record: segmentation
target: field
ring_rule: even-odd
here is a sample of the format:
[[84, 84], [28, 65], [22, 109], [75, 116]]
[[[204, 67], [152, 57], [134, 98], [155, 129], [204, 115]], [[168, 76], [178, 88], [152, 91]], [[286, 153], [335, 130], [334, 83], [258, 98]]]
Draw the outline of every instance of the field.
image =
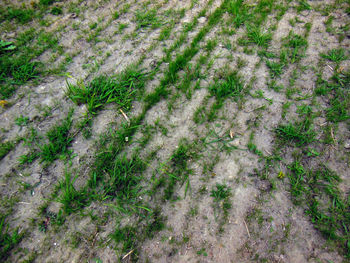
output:
[[66, 0], [2, 0], [0, 7], [0, 262], [90, 262], [94, 263], [123, 262], [306, 262], [324, 263], [350, 262], [350, 0], [344, 0], [162, 0], [158, 1]]

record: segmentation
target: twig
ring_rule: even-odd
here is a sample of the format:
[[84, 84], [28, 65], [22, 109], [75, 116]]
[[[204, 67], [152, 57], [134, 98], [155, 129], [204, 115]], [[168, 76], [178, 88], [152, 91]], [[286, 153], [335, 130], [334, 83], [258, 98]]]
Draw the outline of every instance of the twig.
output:
[[124, 255], [122, 259], [124, 259], [131, 254], [134, 250], [135, 249], [132, 250], [125, 255]]
[[332, 127], [331, 128], [331, 135], [334, 143], [337, 144], [336, 140], [335, 139]]
[[334, 70], [331, 66], [327, 64], [328, 67], [333, 71]]
[[245, 221], [245, 220], [242, 221], [244, 222], [247, 232], [249, 239], [250, 237], [250, 233], [247, 225]]
[[129, 118], [127, 116], [123, 111], [121, 108], [120, 111], [125, 119], [126, 119], [127, 122], [130, 122]]

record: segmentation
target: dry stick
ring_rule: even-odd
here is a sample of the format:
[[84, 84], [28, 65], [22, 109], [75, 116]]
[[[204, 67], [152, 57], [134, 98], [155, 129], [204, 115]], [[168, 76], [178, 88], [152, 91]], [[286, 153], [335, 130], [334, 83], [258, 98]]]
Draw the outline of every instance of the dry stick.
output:
[[245, 220], [242, 221], [244, 222], [247, 232], [249, 239], [250, 237], [250, 233], [247, 225], [245, 221]]
[[125, 119], [126, 119], [127, 122], [130, 122], [129, 118], [127, 116], [123, 111], [121, 108], [120, 111]]
[[134, 250], [135, 249], [132, 250], [125, 255], [124, 255], [122, 259], [124, 259], [131, 254]]

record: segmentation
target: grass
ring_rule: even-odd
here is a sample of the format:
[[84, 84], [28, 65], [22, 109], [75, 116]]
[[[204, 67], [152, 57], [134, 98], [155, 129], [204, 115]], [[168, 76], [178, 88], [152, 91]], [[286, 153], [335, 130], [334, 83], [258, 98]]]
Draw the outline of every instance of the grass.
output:
[[[123, 256], [130, 252], [126, 259], [121, 260], [137, 261], [145, 238], [151, 238], [165, 227], [165, 219], [157, 205], [164, 205], [166, 214], [174, 207], [173, 202], [180, 198], [180, 190], [191, 194], [190, 176], [195, 173], [192, 167], [197, 168], [195, 161], [198, 155], [209, 151], [208, 160], [204, 160], [201, 180], [206, 182], [215, 176], [213, 170], [223, 154], [228, 154], [239, 148], [230, 143], [234, 138], [239, 145], [244, 135], [239, 133], [247, 125], [252, 135], [248, 143], [248, 150], [258, 155], [259, 161], [263, 159], [268, 163], [263, 169], [267, 179], [274, 163], [257, 148], [253, 141], [254, 127], [251, 123], [258, 123], [269, 108], [267, 104], [255, 109], [246, 109], [242, 116], [234, 113], [233, 120], [223, 111], [221, 122], [225, 123], [225, 130], [221, 133], [214, 132], [206, 137], [210, 141], [201, 141], [201, 152], [196, 148], [196, 144], [183, 140], [164, 163], [159, 164], [156, 149], [152, 154], [153, 158], [147, 159], [148, 143], [159, 136], [165, 137], [167, 133], [166, 127], [170, 127], [169, 137], [177, 128], [170, 125], [163, 125], [156, 121], [154, 126], [147, 124], [145, 117], [151, 107], [163, 99], [183, 98], [181, 91], [190, 99], [195, 90], [191, 85], [197, 80], [198, 88], [202, 70], [218, 42], [216, 38], [204, 44], [200, 44], [217, 24], [227, 22], [227, 27], [237, 28], [246, 26], [246, 34], [247, 43], [258, 47], [247, 47], [253, 54], [256, 48], [269, 69], [272, 78], [280, 77], [289, 63], [298, 61], [308, 44], [302, 41], [305, 37], [293, 37], [283, 40], [281, 55], [269, 52], [268, 47], [271, 40], [272, 27], [267, 33], [262, 30], [263, 21], [273, 8], [275, 1], [263, 0], [249, 3], [241, 0], [225, 0], [221, 6], [207, 16], [207, 23], [194, 32], [197, 21], [194, 19], [184, 27], [183, 32], [179, 38], [174, 40], [175, 48], [166, 49], [164, 59], [157, 62], [154, 72], [149, 74], [161, 83], [144, 97], [143, 92], [148, 76], [136, 68], [131, 71], [111, 76], [98, 76], [87, 83], [67, 84], [67, 94], [74, 103], [87, 105], [88, 119], [92, 122], [94, 116], [108, 104], [115, 104], [119, 110], [130, 110], [136, 99], [145, 100], [139, 103], [144, 107], [139, 115], [132, 117], [133, 111], [128, 113], [131, 123], [115, 123], [100, 139], [92, 156], [93, 160], [87, 164], [91, 170], [90, 179], [86, 182], [85, 177], [66, 172], [63, 179], [59, 184], [58, 198], [52, 198], [62, 204], [59, 217], [77, 213], [84, 217], [89, 213], [96, 226], [96, 233], [112, 218], [117, 221], [117, 227], [109, 237], [96, 241], [98, 246], [110, 238], [117, 243], [118, 251]], [[247, 89], [242, 76], [235, 70], [218, 75], [208, 88], [209, 92], [205, 103], [197, 110], [196, 122], [205, 124], [210, 134], [208, 121], [218, 118], [218, 111], [228, 98], [240, 103], [239, 109], [249, 108], [250, 104], [244, 105], [250, 86], [255, 87], [254, 75]], [[69, 148], [76, 133], [72, 131], [72, 118], [62, 121], [41, 138], [34, 139], [33, 150], [22, 161], [30, 163], [39, 158], [48, 164], [62, 155], [70, 155]], [[335, 76], [320, 93], [324, 100], [319, 109], [325, 105], [330, 108], [319, 114], [330, 122], [345, 121], [348, 115], [347, 97], [341, 95], [340, 89], [347, 85], [346, 78], [339, 72], [339, 76]], [[316, 133], [310, 119], [278, 125], [276, 134], [285, 145], [294, 144], [301, 147], [316, 141]], [[214, 212], [220, 220], [220, 231], [229, 214], [231, 190], [225, 183], [214, 185], [209, 193], [213, 201]], [[136, 28], [143, 28], [147, 30], [158, 27], [161, 23], [156, 8], [149, 11], [140, 10], [135, 14]], [[20, 36], [27, 41], [39, 42], [41, 47], [50, 47], [58, 53], [62, 51], [55, 35], [35, 34], [28, 32], [28, 36]], [[159, 31], [159, 42], [170, 38], [172, 30], [179, 27], [178, 22], [174, 20]], [[17, 78], [11, 73], [4, 76], [4, 94], [10, 94], [12, 86], [11, 81], [15, 82]], [[105, 205], [107, 212], [103, 215], [90, 213], [88, 205], [92, 203]], [[239, 70], [248, 69], [242, 60], [229, 64]], [[77, 128], [85, 138], [92, 134], [88, 129], [85, 137], [83, 128], [89, 125], [83, 121]], [[17, 58], [16, 49], [4, 50], [2, 54], [12, 58]], [[268, 100], [263, 93], [266, 89], [260, 88], [251, 95]], [[204, 71], [203, 80], [211, 72], [216, 56]], [[311, 113], [305, 108], [298, 108], [298, 113], [308, 118]], [[198, 55], [207, 59], [198, 59], [204, 62], [194, 66], [190, 63]], [[266, 80], [275, 91], [282, 89], [275, 81]], [[236, 38], [231, 38], [230, 47], [231, 51], [237, 51]], [[16, 122], [21, 126], [28, 122], [22, 115]], [[151, 180], [144, 173], [147, 164], [150, 168]], [[119, 10], [112, 15], [115, 20], [122, 14]], [[297, 176], [295, 190], [299, 189], [298, 182], [304, 181]], [[98, 31], [98, 24], [91, 24], [90, 29]], [[22, 82], [37, 78], [35, 77], [23, 78]], [[252, 73], [256, 72], [261, 64], [258, 63]], [[124, 29], [126, 24], [120, 24], [120, 32]], [[190, 127], [192, 131], [200, 133], [199, 129]], [[201, 248], [197, 254], [205, 255]], [[225, 12], [231, 16], [226, 20]], [[71, 217], [64, 218], [70, 223]], [[295, 171], [291, 169], [287, 177]], [[92, 241], [86, 240], [95, 244], [95, 236]], [[163, 61], [168, 63], [164, 69]], [[161, 122], [170, 120], [161, 118]], [[263, 104], [262, 100], [254, 100]], [[308, 174], [303, 172], [302, 178]], [[158, 46], [152, 43], [152, 48]], [[164, 73], [164, 77], [157, 78]], [[66, 158], [65, 163], [70, 164]], [[169, 226], [168, 231], [173, 232]], [[209, 149], [209, 143], [213, 149]], [[153, 168], [154, 162], [157, 168]]]
[[41, 162], [48, 164], [61, 157], [65, 158], [72, 153], [68, 148], [73, 140], [73, 136], [70, 132], [72, 125], [72, 118], [73, 112], [72, 110], [68, 113], [67, 117], [57, 124], [52, 126], [46, 134], [46, 143], [40, 142], [36, 131], [32, 129], [32, 134], [27, 138], [24, 139], [24, 142], [30, 147], [31, 151], [27, 154], [20, 156], [19, 160], [20, 164], [30, 164], [39, 157], [41, 160]]
[[284, 46], [288, 48], [288, 55], [291, 63], [294, 63], [300, 60], [304, 55], [307, 47], [308, 47], [308, 43], [306, 38], [300, 35], [296, 34], [291, 31], [290, 31], [288, 36], [284, 39]]
[[285, 143], [294, 143], [298, 146], [306, 145], [316, 140], [316, 133], [313, 128], [310, 120], [306, 118], [305, 120], [297, 122], [280, 125], [275, 130], [278, 137], [279, 138]]
[[52, 162], [56, 159], [61, 155], [69, 155], [70, 152], [68, 148], [73, 140], [72, 134], [71, 136], [70, 131], [72, 124], [72, 119], [73, 111], [70, 111], [67, 117], [63, 120], [61, 124], [54, 125], [47, 133], [46, 136], [48, 140], [48, 143], [43, 145], [39, 146], [40, 150], [40, 154], [41, 161], [48, 162], [48, 163]]
[[135, 19], [137, 24], [137, 28], [143, 28], [150, 27], [153, 29], [158, 28], [161, 24], [161, 22], [157, 16], [157, 10], [155, 9], [151, 9], [147, 11], [142, 10], [138, 10], [135, 15]]
[[285, 69], [285, 64], [280, 62], [275, 62], [267, 60], [266, 61], [266, 66], [268, 67], [270, 74], [271, 78], [275, 78], [280, 77], [283, 72], [284, 67]]
[[254, 26], [251, 26], [247, 27], [247, 33], [248, 43], [254, 43], [260, 47], [267, 47], [267, 46], [272, 39], [272, 34], [270, 33], [263, 33], [260, 28]]
[[60, 186], [62, 193], [57, 200], [62, 204], [62, 208], [64, 212], [68, 215], [72, 213], [80, 210], [88, 204], [89, 204], [89, 196], [86, 190], [86, 189], [77, 190], [74, 186], [74, 182], [76, 181], [77, 177], [76, 175], [76, 177], [72, 179], [71, 177], [71, 173], [67, 171], [65, 173], [65, 178], [61, 183], [60, 181]]
[[342, 73], [335, 72], [333, 76], [328, 81], [323, 79], [319, 75], [316, 83], [315, 94], [317, 95], [326, 96], [328, 99], [328, 104], [329, 106], [325, 109], [326, 113], [325, 113], [327, 120], [336, 123], [348, 120], [350, 117], [349, 106], [350, 108], [350, 93], [347, 87], [349, 86], [350, 82], [350, 72], [340, 72]]
[[219, 202], [223, 200], [224, 200], [230, 196], [230, 193], [231, 189], [227, 186], [224, 184], [216, 184], [215, 188], [212, 189], [211, 192], [210, 196], [213, 197], [215, 202]]
[[247, 21], [249, 21], [250, 17], [247, 6], [244, 2], [243, 4], [243, 0], [231, 0], [233, 1], [228, 1], [227, 8], [228, 13], [230, 14], [232, 18], [231, 18], [234, 25], [237, 28], [244, 24]]
[[29, 122], [29, 118], [22, 115], [20, 116], [15, 119], [15, 123], [16, 125], [21, 127], [26, 126]]
[[35, 14], [33, 9], [22, 8], [18, 8], [8, 7], [5, 14], [3, 15], [4, 19], [11, 20], [15, 19], [18, 22], [22, 24], [25, 24], [33, 20], [35, 15]]
[[105, 163], [104, 174], [105, 172], [105, 178], [101, 180], [103, 180], [103, 199], [110, 198], [116, 198], [119, 206], [123, 206], [124, 203], [137, 203], [137, 199], [139, 191], [140, 191], [141, 173], [144, 169], [145, 165], [141, 159], [135, 156], [129, 159], [124, 155], [117, 155], [111, 163]]
[[339, 63], [340, 62], [348, 59], [348, 56], [345, 55], [345, 50], [343, 49], [330, 49], [327, 54], [321, 53], [320, 56], [325, 59], [329, 60], [333, 62]]
[[164, 200], [170, 200], [173, 198], [176, 184], [179, 182], [182, 184], [187, 181], [185, 192], [185, 196], [189, 186], [189, 176], [192, 171], [188, 167], [188, 161], [195, 156], [193, 151], [194, 145], [189, 144], [186, 139], [182, 139], [179, 144], [179, 145], [170, 158], [171, 162], [170, 163], [170, 167], [168, 172], [166, 172], [167, 179], [168, 179], [166, 187], [164, 190]]
[[8, 141], [6, 142], [0, 142], [0, 160], [2, 159], [14, 148], [15, 144], [12, 142]]
[[25, 83], [30, 80], [38, 78], [41, 73], [42, 69], [42, 65], [40, 62], [32, 61], [32, 56], [23, 51], [23, 46], [18, 46], [11, 42], [1, 41], [0, 58], [0, 99], [7, 99], [11, 97], [16, 90], [17, 86]]
[[132, 102], [137, 95], [141, 95], [144, 87], [146, 75], [134, 67], [130, 67], [121, 73], [115, 76], [107, 76], [103, 75], [95, 78], [87, 85], [81, 82], [74, 85], [67, 82], [67, 96], [73, 101], [78, 104], [86, 104], [90, 114], [95, 114], [107, 104], [112, 103], [116, 103], [118, 107], [124, 110], [128, 110], [131, 108]]
[[8, 226], [9, 225], [5, 224], [5, 216], [1, 215], [0, 218], [0, 260], [2, 261], [6, 261], [7, 257], [8, 257], [10, 252], [15, 246], [19, 244], [23, 236], [23, 234], [19, 234], [18, 229], [15, 230], [11, 233], [10, 234]]
[[349, 207], [349, 200], [343, 196], [338, 187], [341, 180], [339, 176], [321, 163], [318, 169], [311, 170], [305, 169], [303, 165], [300, 161], [296, 160], [289, 167], [291, 172], [289, 176], [291, 187], [291, 192], [294, 202], [298, 204], [302, 204], [307, 207], [306, 214], [310, 216], [312, 222], [315, 226], [323, 235], [327, 239], [336, 242], [337, 246], [343, 250], [346, 257], [350, 258], [350, 239], [349, 228], [350, 224]]
[[222, 78], [217, 80], [213, 85], [209, 86], [209, 91], [211, 95], [216, 97], [217, 100], [221, 101], [226, 99], [230, 97], [235, 98], [239, 96], [242, 92], [244, 88], [244, 85], [242, 81], [242, 77], [235, 71], [226, 73], [225, 74]]
[[236, 100], [242, 95], [245, 87], [241, 76], [235, 71], [225, 71], [221, 77], [215, 81], [213, 85], [209, 86], [209, 90], [210, 94], [216, 98], [216, 100], [213, 104], [207, 115], [209, 121], [213, 120], [217, 117], [217, 113], [219, 109], [223, 106], [225, 100], [229, 98]]
[[225, 184], [221, 184], [217, 183], [215, 187], [212, 188], [210, 196], [214, 198], [214, 215], [218, 213], [218, 210], [220, 210], [224, 213], [220, 219], [219, 226], [219, 233], [223, 233], [224, 229], [223, 227], [227, 220], [228, 218], [230, 208], [231, 209], [232, 205], [230, 202], [229, 198], [231, 195], [231, 188], [230, 188]]

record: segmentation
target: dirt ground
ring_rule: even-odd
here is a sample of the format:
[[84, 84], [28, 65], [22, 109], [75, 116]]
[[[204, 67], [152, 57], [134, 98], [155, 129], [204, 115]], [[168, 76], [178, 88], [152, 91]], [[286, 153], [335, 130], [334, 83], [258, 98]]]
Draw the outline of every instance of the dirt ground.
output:
[[[18, 45], [44, 49], [30, 60], [41, 62], [41, 74], [17, 85], [15, 93], [1, 98], [0, 123], [2, 148], [8, 142], [13, 146], [0, 157], [1, 262], [280, 262], [350, 262], [350, 200], [350, 3], [346, 1], [296, 1], [292, 0], [228, 1], [210, 0], [118, 1], [106, 0], [28, 1], [4, 1], [0, 3], [1, 12], [0, 39], [14, 44], [19, 52], [27, 52]], [[76, 103], [67, 93], [68, 84], [90, 83], [98, 76], [120, 76], [131, 64], [146, 75], [142, 94], [132, 93], [130, 109], [114, 103], [106, 103], [94, 113], [89, 112], [88, 103]], [[136, 155], [145, 166], [136, 173], [140, 180], [135, 200], [121, 207], [117, 195], [110, 197], [101, 188], [105, 179], [93, 189], [89, 182], [94, 173], [105, 177], [106, 172], [97, 163], [101, 155], [106, 156], [117, 148], [104, 148], [101, 137], [120, 148], [120, 154], [132, 159]], [[60, 125], [72, 111], [72, 123], [66, 137], [72, 138], [64, 151], [61, 146], [53, 161], [45, 161], [40, 155], [51, 128]], [[233, 76], [240, 93], [219, 96], [219, 88], [215, 91], [216, 83], [228, 83], [229, 76]], [[33, 11], [37, 15], [23, 23], [15, 16], [6, 15], [11, 8]], [[312, 121], [311, 126], [299, 130], [281, 130], [289, 124], [294, 125], [304, 121]], [[72, 174], [73, 193], [68, 204], [62, 201], [68, 192], [67, 173]], [[13, 75], [0, 79], [0, 90], [12, 84]], [[125, 129], [133, 130], [119, 142], [113, 133]], [[33, 38], [19, 44], [21, 39], [31, 34]], [[32, 154], [36, 157], [29, 161], [22, 159]], [[220, 196], [215, 198], [220, 186], [224, 186]], [[230, 7], [241, 2], [239, 11]], [[327, 179], [329, 174], [338, 176], [336, 180]], [[174, 79], [167, 77], [175, 67]], [[314, 183], [318, 169], [320, 183]], [[171, 197], [166, 197], [166, 189], [171, 189]], [[234, 24], [242, 16], [242, 23]], [[78, 197], [85, 202], [76, 203]]]

